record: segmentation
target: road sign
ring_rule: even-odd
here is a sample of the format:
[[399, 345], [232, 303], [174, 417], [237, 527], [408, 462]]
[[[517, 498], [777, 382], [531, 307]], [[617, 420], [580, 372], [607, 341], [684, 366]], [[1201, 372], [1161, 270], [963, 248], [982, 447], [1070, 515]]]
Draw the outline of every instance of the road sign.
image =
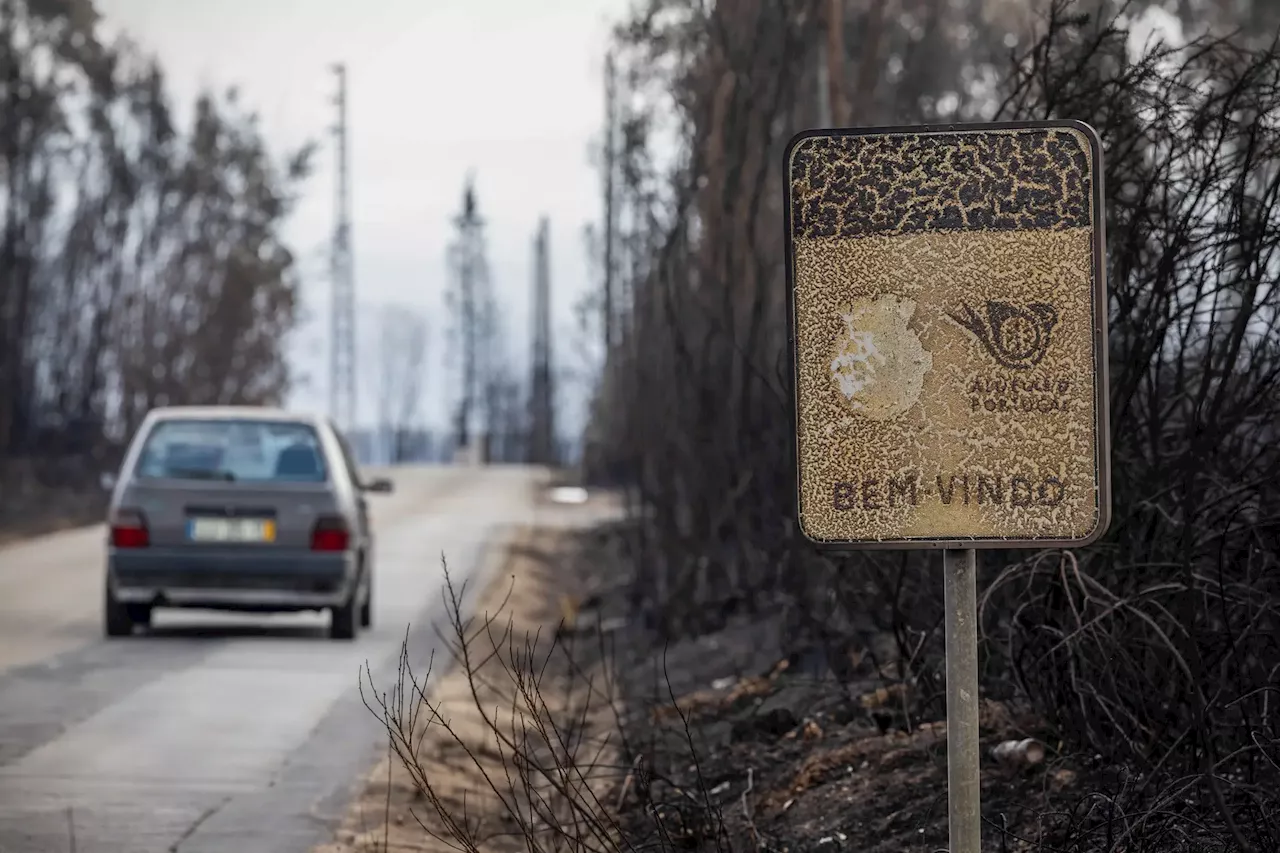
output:
[[797, 481], [800, 529], [813, 541], [835, 547], [972, 548], [1079, 546], [1101, 537], [1109, 522], [1110, 500], [1106, 364], [1106, 302], [1100, 144], [1091, 128], [1075, 121], [805, 132], [793, 139], [786, 152], [788, 281], [795, 391]]

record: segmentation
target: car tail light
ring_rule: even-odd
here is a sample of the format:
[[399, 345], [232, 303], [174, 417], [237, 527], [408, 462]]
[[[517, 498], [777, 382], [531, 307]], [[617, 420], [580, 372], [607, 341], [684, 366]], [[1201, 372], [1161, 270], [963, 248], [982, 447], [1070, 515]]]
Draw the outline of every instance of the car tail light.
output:
[[141, 512], [133, 510], [117, 510], [112, 518], [110, 526], [111, 544], [117, 548], [145, 548], [149, 546], [149, 533], [145, 518]]
[[347, 551], [350, 543], [350, 533], [345, 521], [339, 517], [323, 517], [317, 521], [312, 533], [311, 542], [311, 551], [335, 552]]

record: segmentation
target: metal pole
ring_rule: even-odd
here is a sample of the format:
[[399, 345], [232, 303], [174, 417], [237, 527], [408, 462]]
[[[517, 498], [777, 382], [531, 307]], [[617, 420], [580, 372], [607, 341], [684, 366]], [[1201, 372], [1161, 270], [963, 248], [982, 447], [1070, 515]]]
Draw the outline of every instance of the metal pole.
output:
[[817, 111], [818, 126], [822, 128], [828, 128], [832, 126], [832, 118], [830, 96], [829, 68], [827, 54], [827, 45], [825, 40], [820, 39], [816, 46], [816, 77]]
[[605, 90], [606, 103], [604, 151], [603, 155], [605, 175], [604, 187], [603, 260], [604, 273], [602, 318], [606, 364], [610, 357], [614, 341], [616, 307], [614, 303], [615, 277], [615, 248], [617, 221], [615, 179], [617, 169], [616, 160], [617, 155], [615, 123], [617, 119], [617, 105], [616, 101], [617, 75], [613, 53], [609, 52], [605, 60]]
[[830, 0], [828, 10], [827, 33], [827, 81], [829, 94], [827, 99], [830, 122], [832, 126], [843, 127], [848, 124], [847, 113], [847, 101], [845, 91], [845, 64], [846, 60], [844, 34], [844, 0]]
[[944, 550], [946, 687], [949, 822], [949, 853], [981, 853], [980, 768], [978, 696], [976, 550]]
[[348, 158], [349, 132], [347, 110], [347, 82], [345, 65], [337, 64], [333, 69], [337, 79], [338, 89], [335, 101], [338, 115], [335, 127], [337, 180], [336, 193], [336, 218], [331, 265], [332, 292], [330, 409], [332, 418], [340, 429], [354, 429], [356, 425], [355, 363], [356, 357], [354, 291], [350, 209], [351, 205]]

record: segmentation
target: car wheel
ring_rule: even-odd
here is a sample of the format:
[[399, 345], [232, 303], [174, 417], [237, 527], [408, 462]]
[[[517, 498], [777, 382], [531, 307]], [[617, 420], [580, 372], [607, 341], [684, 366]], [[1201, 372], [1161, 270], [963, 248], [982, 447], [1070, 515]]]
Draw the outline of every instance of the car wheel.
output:
[[357, 629], [356, 622], [357, 612], [356, 614], [357, 601], [356, 588], [353, 587], [352, 591], [347, 601], [342, 605], [331, 609], [330, 636], [333, 639], [349, 640], [354, 639]]
[[128, 636], [132, 634], [134, 623], [130, 616], [129, 607], [117, 600], [109, 583], [105, 584], [104, 607], [104, 624], [106, 637], [117, 637]]
[[372, 624], [373, 586], [373, 577], [371, 569], [366, 568], [367, 576], [367, 580], [365, 586], [365, 598], [360, 610], [360, 626], [363, 628], [370, 628]]

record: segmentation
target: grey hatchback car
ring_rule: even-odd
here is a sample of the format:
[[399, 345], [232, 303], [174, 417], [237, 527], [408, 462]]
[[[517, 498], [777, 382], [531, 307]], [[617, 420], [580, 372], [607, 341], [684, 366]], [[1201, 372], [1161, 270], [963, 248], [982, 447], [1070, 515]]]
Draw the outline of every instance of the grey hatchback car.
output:
[[360, 628], [372, 625], [373, 541], [365, 492], [391, 492], [390, 480], [363, 482], [346, 441], [327, 419], [256, 407], [169, 407], [152, 410], [138, 429], [117, 476], [103, 478], [110, 490], [104, 617], [106, 635], [123, 636], [149, 624], [155, 607], [204, 608], [247, 612], [330, 611], [330, 637], [351, 640]]

